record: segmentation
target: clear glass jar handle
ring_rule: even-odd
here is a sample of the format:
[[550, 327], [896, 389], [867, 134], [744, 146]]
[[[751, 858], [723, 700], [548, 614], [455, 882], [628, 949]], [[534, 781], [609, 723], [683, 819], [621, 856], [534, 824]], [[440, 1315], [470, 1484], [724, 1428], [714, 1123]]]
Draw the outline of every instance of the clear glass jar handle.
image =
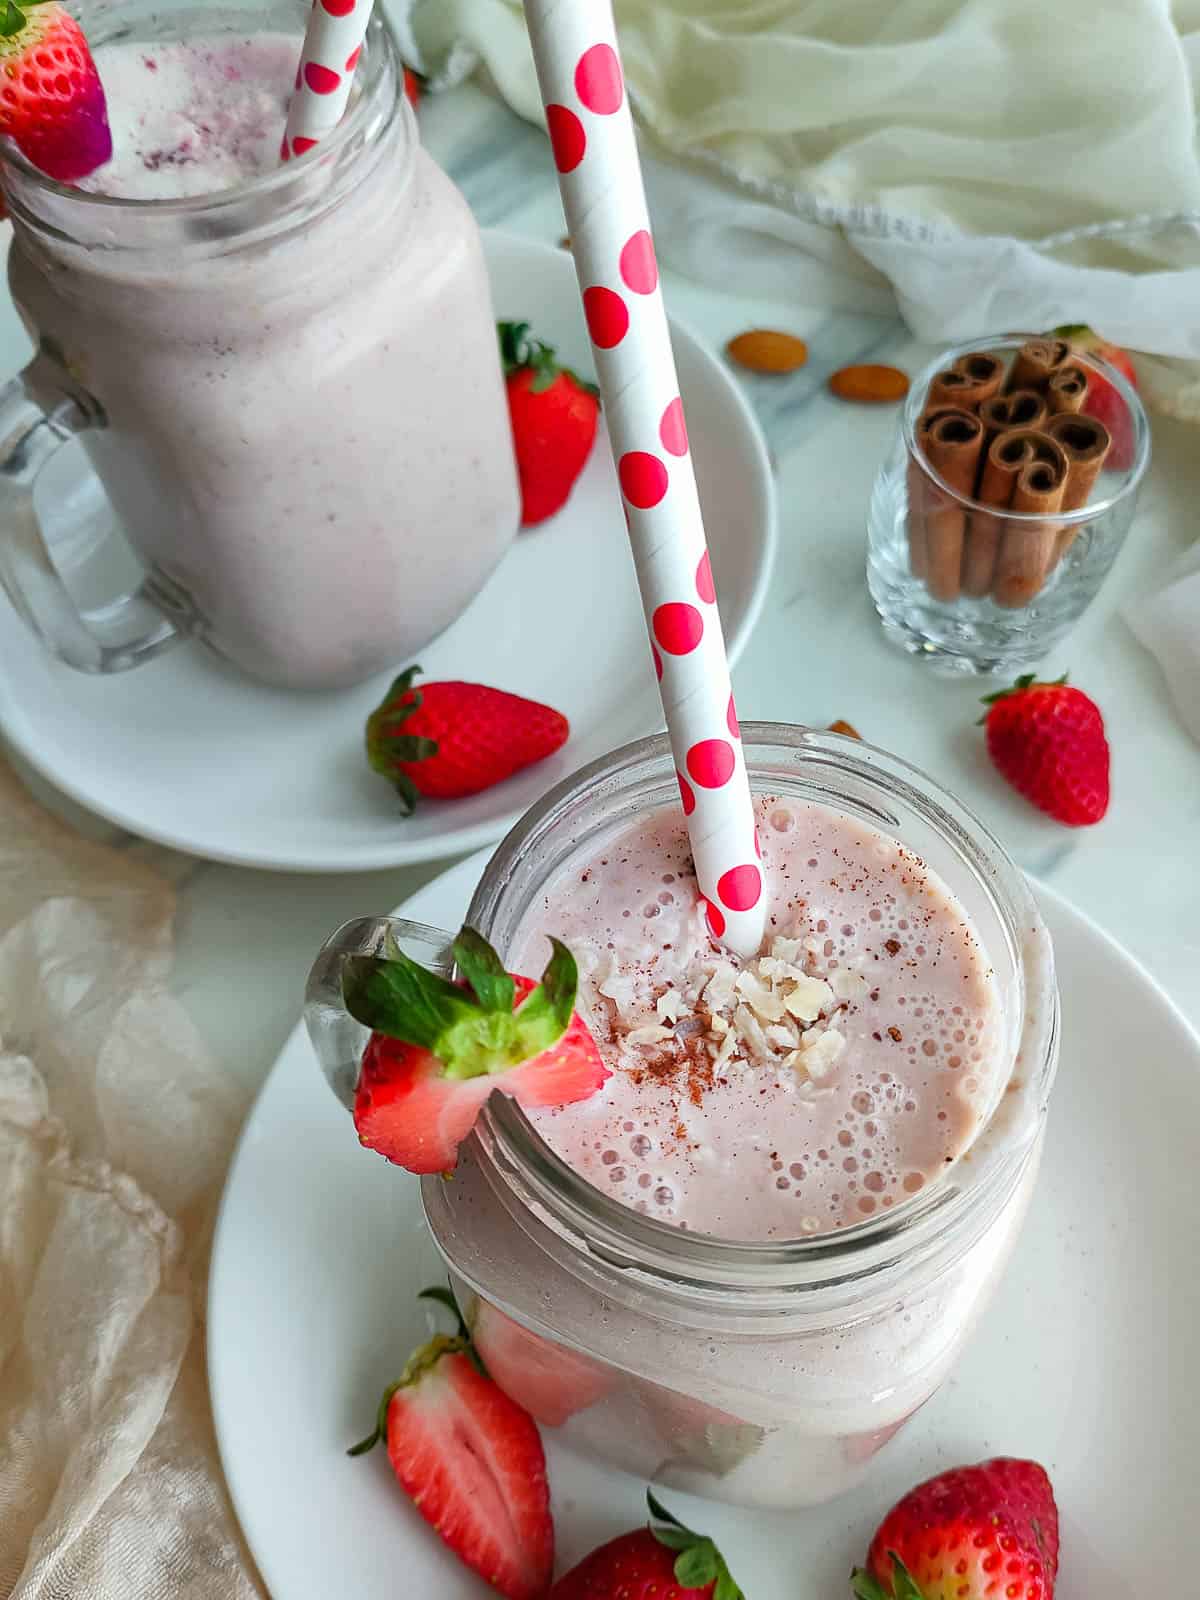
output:
[[89, 395], [66, 386], [61, 365], [45, 350], [0, 392], [0, 582], [19, 615], [52, 654], [79, 671], [104, 674], [135, 667], [186, 636], [192, 620], [187, 607], [156, 587], [153, 579], [97, 609], [80, 610], [57, 569], [34, 505], [34, 487], [41, 471], [66, 442], [87, 430], [105, 426], [102, 409]]

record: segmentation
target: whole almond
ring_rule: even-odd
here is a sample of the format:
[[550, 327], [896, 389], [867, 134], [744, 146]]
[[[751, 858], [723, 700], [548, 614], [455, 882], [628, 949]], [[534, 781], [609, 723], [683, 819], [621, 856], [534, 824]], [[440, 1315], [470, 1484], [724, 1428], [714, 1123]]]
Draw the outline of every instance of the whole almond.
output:
[[731, 339], [727, 346], [727, 353], [733, 361], [751, 371], [761, 374], [786, 374], [796, 370], [805, 364], [808, 358], [807, 344], [800, 338], [777, 330], [765, 329], [752, 329]]
[[829, 380], [829, 388], [838, 398], [858, 403], [893, 403], [903, 398], [909, 389], [909, 378], [901, 370], [889, 366], [868, 364], [845, 367], [832, 374]]

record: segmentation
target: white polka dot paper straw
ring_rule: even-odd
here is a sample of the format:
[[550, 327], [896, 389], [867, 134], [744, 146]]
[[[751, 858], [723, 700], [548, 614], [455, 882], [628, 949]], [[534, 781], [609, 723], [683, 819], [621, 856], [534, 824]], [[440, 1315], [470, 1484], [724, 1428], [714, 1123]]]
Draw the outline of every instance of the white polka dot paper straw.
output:
[[309, 150], [336, 126], [345, 112], [373, 6], [373, 0], [314, 0], [305, 36], [280, 155], [284, 162]]
[[697, 490], [610, 4], [605, 0], [525, 0], [525, 9], [606, 417], [698, 879], [713, 935], [739, 954], [751, 956], [762, 943], [765, 907], [754, 817]]

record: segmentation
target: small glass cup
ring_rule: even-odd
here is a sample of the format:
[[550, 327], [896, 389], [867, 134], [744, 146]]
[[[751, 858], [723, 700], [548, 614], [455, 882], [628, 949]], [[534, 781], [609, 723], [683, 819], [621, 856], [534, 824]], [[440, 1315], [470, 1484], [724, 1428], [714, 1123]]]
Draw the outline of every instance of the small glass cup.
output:
[[[786, 1241], [736, 1241], [682, 1230], [617, 1203], [563, 1163], [512, 1100], [493, 1094], [452, 1175], [421, 1180], [424, 1211], [483, 1360], [502, 1387], [574, 1448], [640, 1476], [730, 1502], [782, 1509], [825, 1502], [854, 1486], [879, 1450], [939, 1386], [978, 1320], [1014, 1245], [1034, 1186], [1058, 1051], [1058, 1001], [1049, 939], [1027, 884], [997, 842], [955, 799], [907, 764], [851, 740], [787, 725], [743, 724], [747, 769], [754, 790], [826, 806], [867, 823], [918, 854], [959, 896], [986, 947], [1002, 999], [1009, 1071], [969, 1155], [901, 1207], [835, 1233]], [[677, 805], [677, 780], [667, 738], [663, 734], [623, 748], [573, 775], [535, 806], [498, 847], [476, 891], [467, 918], [503, 952], [560, 867], [640, 818]], [[448, 970], [447, 935], [416, 924], [371, 917], [348, 924], [327, 941], [310, 976], [305, 1015], [326, 1079], [350, 1107], [367, 1032], [344, 1011], [340, 975], [348, 957], [380, 954], [390, 936], [418, 960]]]
[[[1084, 504], [1071, 511], [1016, 511], [987, 504], [950, 484], [926, 455], [918, 431], [934, 375], [983, 352], [1009, 361], [1030, 335], [1016, 334], [971, 341], [944, 352], [921, 373], [909, 393], [895, 443], [877, 478], [868, 513], [868, 587], [889, 639], [946, 671], [973, 674], [1008, 674], [1039, 662], [1059, 644], [1094, 599], [1120, 551], [1132, 521], [1140, 485], [1150, 458], [1149, 422], [1137, 394], [1119, 371], [1099, 357], [1073, 352], [1070, 363], [1084, 369], [1090, 382], [1111, 385], [1113, 447]], [[1051, 432], [1071, 463], [1079, 448], [1087, 445], [1088, 418], [1054, 417]], [[996, 445], [996, 434], [984, 429], [983, 455]], [[1051, 447], [1046, 450], [1048, 469], [1061, 462]]]

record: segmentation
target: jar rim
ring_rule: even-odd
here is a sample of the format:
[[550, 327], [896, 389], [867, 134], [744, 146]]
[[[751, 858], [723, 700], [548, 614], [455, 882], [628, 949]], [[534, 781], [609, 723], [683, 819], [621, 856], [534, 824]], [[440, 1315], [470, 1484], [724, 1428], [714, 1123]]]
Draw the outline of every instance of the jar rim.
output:
[[[507, 1181], [518, 1185], [560, 1223], [586, 1236], [591, 1251], [620, 1266], [638, 1268], [694, 1286], [722, 1287], [751, 1275], [762, 1286], [816, 1287], [863, 1276], [895, 1259], [938, 1250], [951, 1218], [991, 1215], [999, 1199], [1017, 1184], [1035, 1144], [1058, 1059], [1058, 993], [1050, 971], [1046, 979], [1044, 1036], [1038, 1041], [1039, 1058], [1028, 1068], [1034, 1112], [1027, 1136], [985, 1163], [957, 1162], [901, 1206], [837, 1230], [789, 1240], [747, 1241], [694, 1232], [639, 1213], [599, 1190], [553, 1151], [511, 1096], [492, 1095], [476, 1126], [475, 1144]], [[753, 782], [756, 747], [786, 748], [879, 787], [934, 819], [970, 863], [1011, 929], [1042, 926], [1036, 903], [1023, 874], [984, 824], [934, 780], [908, 762], [860, 741], [784, 723], [743, 722], [740, 729]], [[650, 763], [674, 775], [668, 737], [660, 734], [631, 743], [577, 771], [542, 798], [508, 834], [489, 861], [468, 912], [468, 920], [488, 934], [488, 910], [509, 877], [511, 865], [567, 806], [601, 782], [613, 787]], [[970, 1146], [975, 1151], [998, 1113], [999, 1103]], [[1027, 986], [1024, 956], [1018, 955], [1023, 984]]]
[[[390, 21], [377, 6], [369, 24], [355, 81], [356, 92], [341, 120], [311, 150], [241, 183], [198, 195], [148, 198], [110, 195], [82, 189], [49, 176], [34, 165], [9, 137], [0, 139], [0, 168], [12, 168], [33, 192], [78, 209], [80, 216], [109, 217], [122, 214], [140, 218], [179, 219], [185, 223], [245, 206], [248, 201], [273, 197], [289, 186], [295, 186], [320, 168], [336, 164], [357, 141], [378, 146], [400, 118], [407, 124], [409, 163], [416, 143], [416, 122], [403, 87], [403, 72], [398, 38]], [[45, 227], [43, 219], [21, 202], [18, 192], [9, 187], [10, 210], [35, 229]], [[407, 165], [397, 181], [407, 178]]]

